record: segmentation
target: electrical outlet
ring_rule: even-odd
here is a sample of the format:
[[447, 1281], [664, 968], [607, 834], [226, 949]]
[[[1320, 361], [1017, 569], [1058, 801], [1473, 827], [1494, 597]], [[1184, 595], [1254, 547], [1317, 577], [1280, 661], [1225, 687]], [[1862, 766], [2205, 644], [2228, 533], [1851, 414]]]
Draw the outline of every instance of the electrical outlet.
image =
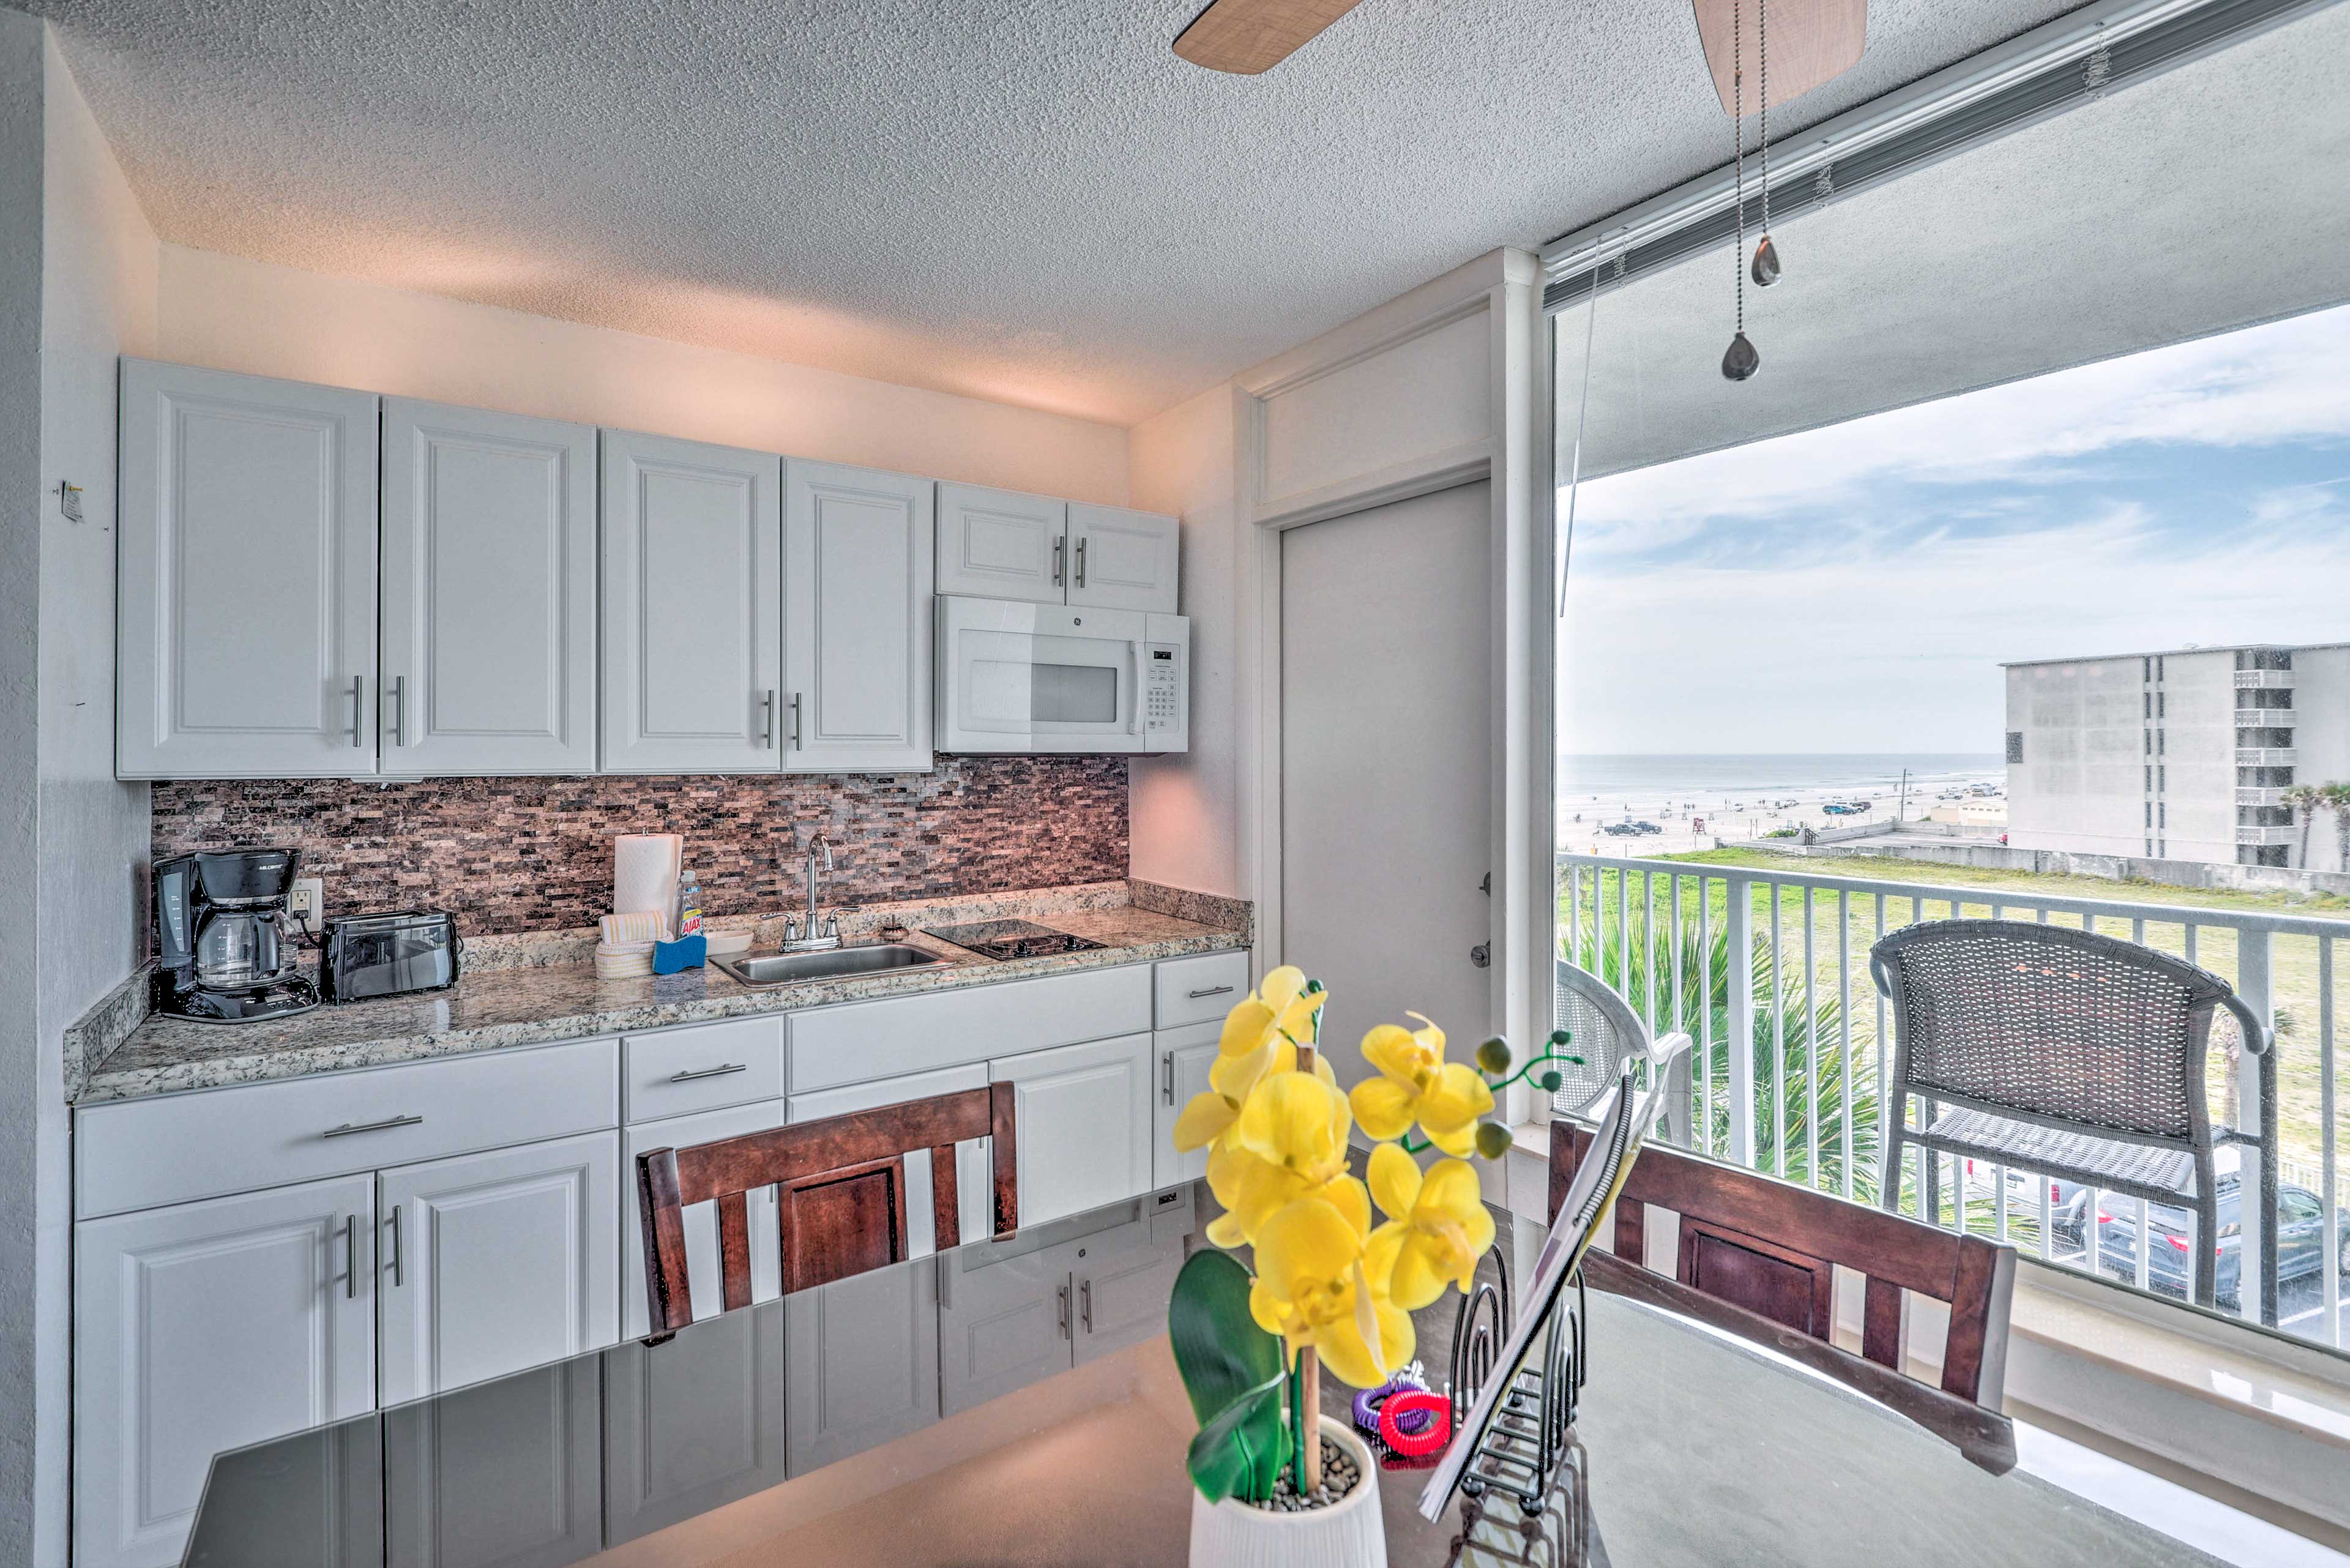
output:
[[292, 884], [287, 901], [287, 914], [295, 924], [305, 932], [315, 935], [322, 929], [323, 879], [318, 877], [297, 877]]

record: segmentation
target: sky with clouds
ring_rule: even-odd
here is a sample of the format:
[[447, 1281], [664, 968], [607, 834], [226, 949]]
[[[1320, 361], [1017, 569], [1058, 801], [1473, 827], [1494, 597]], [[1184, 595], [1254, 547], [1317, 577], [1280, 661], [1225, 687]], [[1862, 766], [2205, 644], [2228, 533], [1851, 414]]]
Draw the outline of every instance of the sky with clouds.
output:
[[1997, 752], [2003, 730], [2001, 661], [2235, 643], [2350, 641], [2350, 305], [1606, 478], [1580, 487], [1562, 653], [1562, 750], [1578, 753]]

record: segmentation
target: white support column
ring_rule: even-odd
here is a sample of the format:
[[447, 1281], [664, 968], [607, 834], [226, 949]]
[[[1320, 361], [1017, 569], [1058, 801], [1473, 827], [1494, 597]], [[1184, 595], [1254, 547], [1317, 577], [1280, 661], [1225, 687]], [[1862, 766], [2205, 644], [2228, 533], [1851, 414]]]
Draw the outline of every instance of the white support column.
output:
[[1753, 944], [1752, 879], [1733, 875], [1726, 878], [1728, 888], [1728, 1157], [1732, 1162], [1752, 1168], [1756, 1159], [1755, 1133], [1756, 1066], [1754, 1056], [1755, 1019], [1752, 967]]
[[[2239, 1146], [2239, 1209], [2240, 1223], [2239, 1315], [2254, 1324], [2262, 1321], [2262, 1283], [2260, 1266], [2262, 1236], [2274, 1217], [2262, 1211], [2262, 1153], [2252, 1147]], [[2267, 930], [2239, 929], [2236, 992], [2268, 1032], [2273, 1028], [2271, 974], [2271, 936]], [[2248, 1048], [2241, 1053], [2235, 1070], [2240, 1130], [2250, 1135], [2265, 1131], [2262, 1118], [2270, 1110], [2261, 1103], [2261, 1057]], [[2214, 1245], [2213, 1239], [2198, 1237], [2198, 1245]]]

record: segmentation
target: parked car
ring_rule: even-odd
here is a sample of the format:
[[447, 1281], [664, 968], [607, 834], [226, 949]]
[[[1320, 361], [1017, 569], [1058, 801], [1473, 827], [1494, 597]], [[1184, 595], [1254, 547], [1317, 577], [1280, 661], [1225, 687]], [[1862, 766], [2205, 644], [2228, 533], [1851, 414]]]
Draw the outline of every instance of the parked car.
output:
[[1866, 803], [1826, 803], [1821, 809], [1826, 815], [1846, 815], [1865, 814], [1872, 808]]
[[1636, 836], [1642, 831], [1631, 823], [1614, 823], [1602, 826], [1600, 831], [1607, 835], [1616, 836]]
[[[2325, 1234], [2322, 1201], [2315, 1193], [2295, 1184], [2280, 1186], [2277, 1221], [2278, 1276], [2281, 1284], [2319, 1272], [2323, 1266]], [[2194, 1216], [2190, 1210], [2155, 1203], [2148, 1211], [2148, 1285], [2163, 1294], [2185, 1297], [2191, 1282]], [[2096, 1211], [2100, 1271], [2126, 1281], [2136, 1280], [2139, 1233], [2137, 1199], [2117, 1194], [2105, 1194]], [[2222, 1178], [2219, 1198], [2216, 1282], [2217, 1304], [2231, 1309], [2237, 1302], [2241, 1262], [2241, 1209], [2236, 1184]], [[2337, 1211], [2341, 1272], [2350, 1276], [2350, 1210]]]
[[1642, 820], [1634, 822], [1629, 825], [1635, 833], [1642, 835], [1660, 835], [1665, 831], [1662, 827], [1649, 821]]

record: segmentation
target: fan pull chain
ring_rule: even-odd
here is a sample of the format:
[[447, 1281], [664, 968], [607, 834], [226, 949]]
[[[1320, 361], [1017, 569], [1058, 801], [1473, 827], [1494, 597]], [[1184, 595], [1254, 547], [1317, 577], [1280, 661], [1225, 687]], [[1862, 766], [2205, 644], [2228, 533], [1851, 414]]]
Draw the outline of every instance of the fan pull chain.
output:
[[1735, 327], [1733, 338], [1721, 361], [1721, 375], [1733, 381], [1744, 381], [1759, 369], [1760, 356], [1743, 331], [1743, 290], [1746, 275], [1743, 229], [1744, 206], [1742, 175], [1743, 143], [1742, 42], [1742, 19], [1740, 0], [1733, 0], [1733, 84], [1732, 105], [1733, 141], [1733, 190], [1735, 238], [1733, 259]]
[[1767, 11], [1768, 0], [1758, 0], [1761, 101], [1760, 106], [1760, 172], [1762, 234], [1752, 262], [1751, 275], [1757, 287], [1768, 287], [1781, 276], [1781, 264], [1771, 233], [1770, 206], [1768, 109], [1769, 103]]

